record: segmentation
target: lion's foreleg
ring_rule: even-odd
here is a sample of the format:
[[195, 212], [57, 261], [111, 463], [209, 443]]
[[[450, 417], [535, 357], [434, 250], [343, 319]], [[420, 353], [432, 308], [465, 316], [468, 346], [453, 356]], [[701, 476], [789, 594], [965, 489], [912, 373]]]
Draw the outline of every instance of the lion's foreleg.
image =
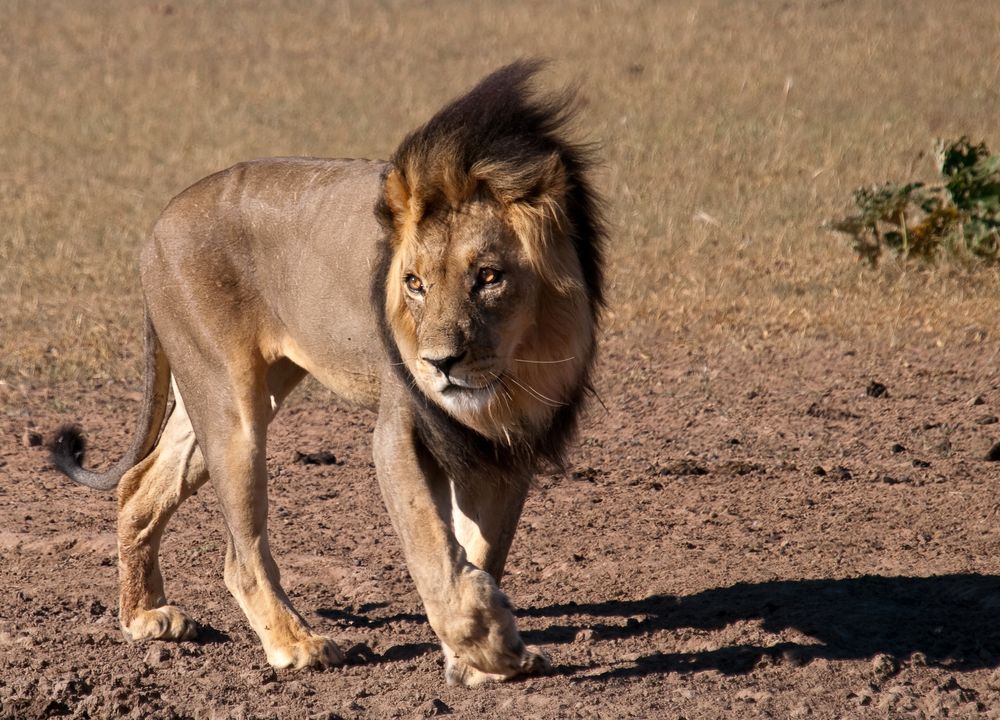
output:
[[380, 487], [394, 526], [401, 539], [409, 570], [425, 606], [430, 624], [442, 641], [448, 662], [448, 681], [472, 685], [491, 679], [507, 679], [520, 674], [544, 671], [548, 666], [544, 657], [526, 648], [519, 635], [510, 604], [492, 576], [469, 560], [452, 527], [450, 484], [415, 438], [406, 409], [390, 402], [383, 403], [375, 433], [375, 458]]
[[[530, 483], [530, 477], [517, 476], [500, 481], [494, 478], [465, 478], [462, 483], [451, 482], [452, 522], [456, 537], [465, 550], [469, 562], [490, 574], [499, 585]], [[446, 659], [446, 675], [451, 683], [476, 685], [488, 680], [503, 679], [473, 668], [452, 648], [443, 642], [443, 649]], [[528, 646], [525, 651], [533, 671], [542, 672], [549, 668], [548, 658], [538, 647]]]
[[464, 548], [469, 562], [489, 573], [499, 585], [501, 580], [509, 551], [524, 504], [530, 482], [530, 477], [519, 477], [502, 480], [472, 477], [451, 483], [452, 513], [452, 522], [457, 539]]
[[154, 451], [124, 476], [119, 486], [118, 538], [119, 549], [120, 617], [123, 630], [132, 640], [161, 639], [190, 639], [195, 635], [196, 625], [179, 609], [167, 604], [158, 559], [159, 546], [164, 531], [175, 510], [209, 478], [203, 456], [197, 444], [182, 400], [175, 390], [175, 405]]

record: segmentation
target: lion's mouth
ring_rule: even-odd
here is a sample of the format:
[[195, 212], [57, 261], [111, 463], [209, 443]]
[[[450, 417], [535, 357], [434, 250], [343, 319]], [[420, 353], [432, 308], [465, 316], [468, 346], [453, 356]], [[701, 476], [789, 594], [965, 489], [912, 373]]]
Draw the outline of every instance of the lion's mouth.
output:
[[489, 382], [480, 386], [475, 386], [453, 378], [449, 378], [447, 382], [440, 391], [444, 395], [460, 396], [465, 395], [474, 395], [481, 393], [492, 392], [497, 381]]

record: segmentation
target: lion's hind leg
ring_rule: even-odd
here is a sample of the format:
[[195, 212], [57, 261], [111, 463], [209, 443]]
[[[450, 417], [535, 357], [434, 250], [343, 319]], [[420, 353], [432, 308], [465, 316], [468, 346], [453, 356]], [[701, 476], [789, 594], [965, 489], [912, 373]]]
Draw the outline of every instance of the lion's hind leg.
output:
[[215, 491], [220, 503], [228, 533], [224, 581], [262, 642], [269, 664], [280, 668], [324, 667], [342, 664], [345, 656], [331, 639], [314, 633], [292, 605], [281, 585], [279, 571], [270, 549], [267, 533], [268, 512], [266, 454], [267, 427], [283, 397], [305, 372], [290, 362], [282, 360], [272, 365], [266, 370], [211, 379], [212, 369], [205, 367], [188, 377], [204, 388], [212, 388], [219, 401], [199, 406], [199, 413], [194, 415]]
[[120, 618], [123, 631], [132, 640], [187, 640], [195, 638], [198, 626], [180, 609], [167, 603], [158, 557], [160, 542], [167, 523], [181, 503], [207, 481], [208, 474], [204, 458], [197, 442], [183, 402], [175, 389], [175, 407], [154, 450], [124, 476], [119, 486], [118, 532], [120, 589]]

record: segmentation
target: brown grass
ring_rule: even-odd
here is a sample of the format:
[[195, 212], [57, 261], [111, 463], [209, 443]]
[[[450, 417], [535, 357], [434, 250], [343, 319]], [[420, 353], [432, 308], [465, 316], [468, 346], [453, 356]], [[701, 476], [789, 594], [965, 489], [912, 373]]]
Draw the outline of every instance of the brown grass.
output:
[[521, 55], [546, 55], [555, 61], [544, 79], [552, 87], [578, 78], [585, 101], [583, 131], [603, 143], [606, 166], [599, 180], [612, 208], [612, 329], [642, 326], [687, 340], [722, 339], [753, 349], [764, 344], [800, 344], [822, 337], [854, 343], [967, 343], [997, 353], [1000, 279], [996, 272], [927, 271], [891, 265], [873, 272], [855, 260], [843, 238], [819, 230], [820, 223], [846, 209], [850, 189], [859, 184], [930, 174], [930, 162], [919, 157], [935, 137], [968, 134], [997, 148], [1000, 113], [1000, 5], [973, 0], [951, 1], [945, 13], [937, 2], [633, 2], [477, 4], [454, 2], [411, 3], [227, 2], [143, 2], [65, 3], [11, 0], [0, 9], [0, 382], [37, 385], [63, 380], [126, 378], [133, 383], [138, 375], [141, 302], [135, 268], [138, 247], [161, 207], [184, 186], [237, 160], [270, 155], [387, 156], [404, 133], [489, 70]]

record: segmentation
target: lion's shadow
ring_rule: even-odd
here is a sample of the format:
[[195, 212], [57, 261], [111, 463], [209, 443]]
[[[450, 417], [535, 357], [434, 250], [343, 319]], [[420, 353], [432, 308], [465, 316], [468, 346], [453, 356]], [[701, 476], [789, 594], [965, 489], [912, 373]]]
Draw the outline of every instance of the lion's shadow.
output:
[[[883, 653], [902, 663], [921, 653], [920, 662], [957, 671], [1000, 667], [1000, 627], [996, 622], [1000, 607], [1000, 577], [974, 574], [958, 574], [923, 578], [868, 576], [854, 578], [774, 581], [712, 589], [687, 596], [654, 595], [640, 600], [609, 600], [592, 603], [568, 603], [518, 609], [519, 618], [561, 618], [544, 629], [522, 631], [525, 642], [547, 645], [572, 643], [581, 629], [594, 630], [594, 642], [641, 636], [664, 630], [717, 630], [739, 621], [757, 621], [762, 629], [775, 634], [792, 628], [809, 637], [809, 642], [782, 642], [766, 645], [736, 645], [698, 652], [652, 652], [625, 666], [587, 675], [588, 680], [710, 670], [732, 675], [749, 672], [763, 660], [781, 658], [793, 664], [806, 664], [817, 658], [835, 660], [870, 659]], [[358, 613], [322, 609], [318, 614], [345, 624], [373, 628], [399, 622], [426, 623], [426, 617], [418, 613], [400, 613], [380, 618], [368, 617], [372, 611], [388, 608], [387, 602], [363, 607]], [[436, 650], [436, 644], [427, 642], [395, 647], [391, 656], [377, 658], [382, 661], [409, 659]], [[555, 672], [571, 676], [600, 666], [559, 665]]]
[[[783, 642], [767, 646], [740, 645], [699, 652], [655, 652], [641, 657], [628, 667], [609, 669], [601, 678], [712, 670], [728, 674], [749, 673], [762, 659], [782, 657], [798, 665], [819, 658], [835, 660], [868, 659], [883, 653], [899, 661], [913, 660], [915, 652], [924, 656], [918, 661], [959, 671], [1000, 666], [1000, 629], [996, 624], [1000, 603], [1000, 577], [969, 574], [922, 578], [868, 576], [855, 578], [776, 581], [713, 589], [682, 597], [656, 595], [640, 600], [611, 600], [594, 603], [570, 603], [519, 610], [520, 617], [573, 619], [570, 623], [524, 632], [525, 641], [542, 644], [571, 643], [581, 628], [593, 629], [596, 641], [645, 635], [656, 631], [687, 628], [714, 630], [739, 621], [756, 620], [765, 631], [776, 633], [792, 628], [810, 637], [809, 643]], [[569, 667], [556, 670], [571, 675], [582, 668]]]

